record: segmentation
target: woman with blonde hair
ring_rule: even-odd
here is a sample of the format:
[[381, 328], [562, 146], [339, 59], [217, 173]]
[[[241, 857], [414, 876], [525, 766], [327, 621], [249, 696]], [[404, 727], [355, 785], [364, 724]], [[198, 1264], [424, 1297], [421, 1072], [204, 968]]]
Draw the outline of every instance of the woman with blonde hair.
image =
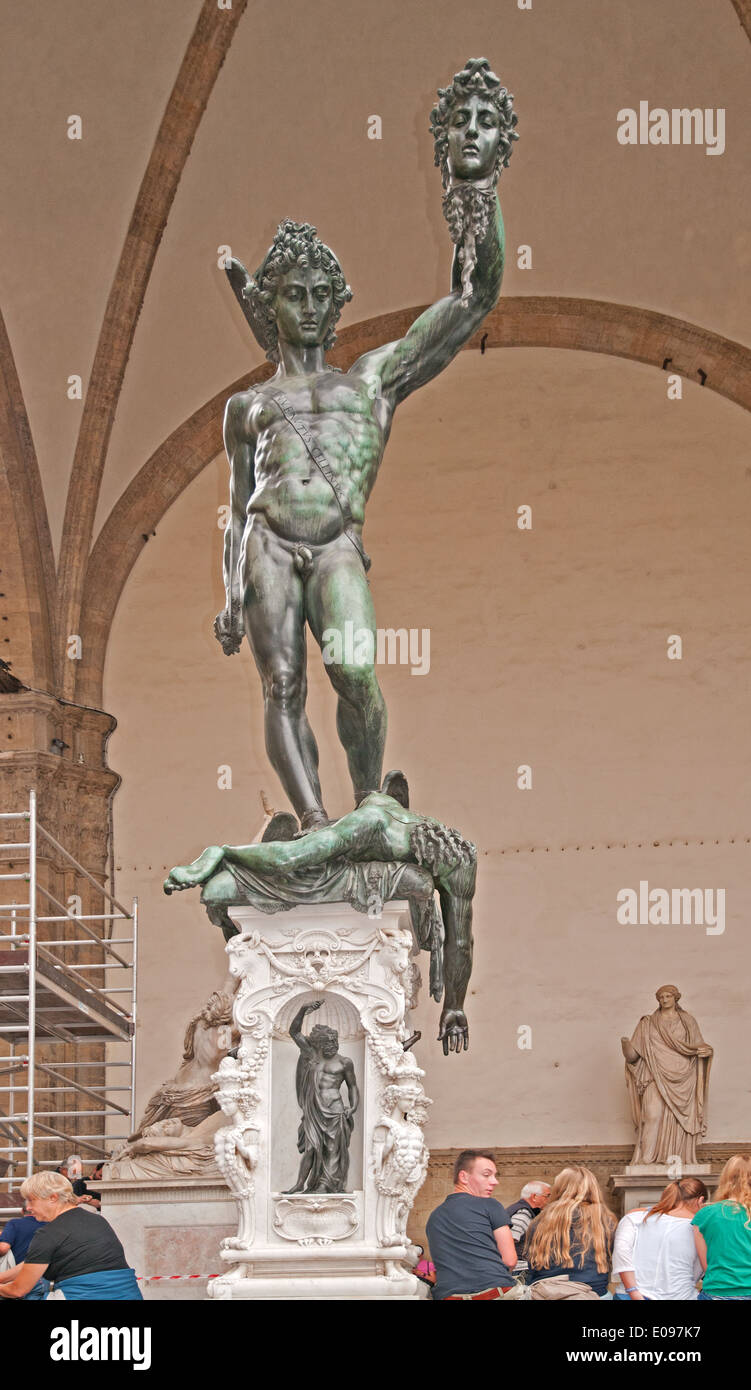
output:
[[695, 1245], [691, 1222], [698, 1211], [705, 1205], [708, 1195], [706, 1185], [697, 1177], [686, 1177], [667, 1184], [658, 1202], [650, 1208], [638, 1208], [627, 1213], [619, 1223], [615, 1235], [612, 1266], [614, 1276], [619, 1276], [614, 1297], [620, 1301], [695, 1300], [699, 1297], [697, 1284], [702, 1272]]
[[588, 1299], [607, 1296], [610, 1260], [616, 1219], [607, 1207], [596, 1176], [583, 1165], [573, 1164], [564, 1168], [555, 1178], [548, 1203], [529, 1228], [523, 1252], [529, 1266], [528, 1281], [532, 1286], [532, 1298], [563, 1298]]
[[751, 1155], [733, 1155], [723, 1168], [713, 1202], [696, 1213], [692, 1222], [699, 1261], [705, 1272], [700, 1300], [751, 1300]]
[[22, 1182], [20, 1190], [33, 1216], [44, 1224], [33, 1236], [23, 1263], [0, 1275], [0, 1298], [22, 1299], [44, 1275], [55, 1283], [55, 1294], [61, 1293], [66, 1300], [142, 1300], [133, 1269], [128, 1266], [122, 1246], [113, 1229], [103, 1217], [93, 1217], [78, 1204], [69, 1179], [58, 1172], [40, 1172]]

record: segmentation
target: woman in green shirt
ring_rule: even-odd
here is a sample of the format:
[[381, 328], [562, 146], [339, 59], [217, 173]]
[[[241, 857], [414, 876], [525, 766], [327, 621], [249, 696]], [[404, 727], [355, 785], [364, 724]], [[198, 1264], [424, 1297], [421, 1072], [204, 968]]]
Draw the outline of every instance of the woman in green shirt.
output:
[[728, 1160], [722, 1172], [713, 1203], [701, 1208], [693, 1218], [692, 1223], [698, 1256], [705, 1272], [700, 1300], [751, 1300], [751, 1155], [735, 1155]]

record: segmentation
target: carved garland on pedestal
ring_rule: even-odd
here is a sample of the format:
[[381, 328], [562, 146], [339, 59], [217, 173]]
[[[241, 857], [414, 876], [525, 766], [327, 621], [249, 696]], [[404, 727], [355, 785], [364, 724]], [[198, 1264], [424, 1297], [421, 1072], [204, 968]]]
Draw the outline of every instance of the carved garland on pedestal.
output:
[[254, 1113], [260, 1103], [261, 1097], [255, 1083], [266, 1060], [269, 1048], [269, 1036], [262, 1015], [249, 1015], [243, 1026], [243, 1035], [237, 1058], [229, 1056], [223, 1059], [217, 1073], [211, 1078], [217, 1083], [217, 1098], [230, 1123], [215, 1135], [214, 1141], [217, 1164], [236, 1200], [239, 1220], [237, 1236], [223, 1239], [222, 1247], [228, 1249], [242, 1249], [252, 1244], [255, 1236], [255, 1218], [253, 1200], [255, 1191], [254, 1172], [259, 1157], [260, 1131], [253, 1121]]

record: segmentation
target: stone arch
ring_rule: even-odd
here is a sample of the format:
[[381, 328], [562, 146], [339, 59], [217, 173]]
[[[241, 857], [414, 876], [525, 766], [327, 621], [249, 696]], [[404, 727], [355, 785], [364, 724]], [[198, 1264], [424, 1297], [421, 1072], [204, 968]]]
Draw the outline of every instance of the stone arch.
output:
[[24, 682], [51, 692], [53, 685], [53, 636], [55, 577], [53, 552], [38, 463], [11, 347], [3, 318], [0, 314], [0, 513], [6, 518], [0, 567], [0, 658], [12, 666], [12, 675]]
[[[133, 339], [152, 270], [173, 201], [199, 125], [230, 44], [247, 5], [247, 0], [238, 0], [228, 9], [217, 5], [216, 0], [204, 1], [167, 104], [137, 197], [106, 306], [86, 393], [66, 501], [58, 577], [58, 616], [60, 633], [79, 631], [82, 596], [98, 498], [113, 424]], [[66, 662], [58, 650], [57, 667], [62, 694], [71, 696], [76, 678], [72, 663]]]
[[[549, 296], [526, 296], [503, 299], [467, 346], [476, 349], [529, 346], [563, 348], [609, 354], [669, 370], [721, 394], [745, 409], [751, 409], [751, 349], [693, 324], [646, 309], [600, 301]], [[86, 703], [101, 705], [103, 668], [109, 634], [120, 594], [147, 537], [182, 491], [220, 451], [222, 418], [227, 396], [267, 379], [274, 369], [266, 363], [215, 395], [177, 428], [151, 456], [118, 500], [99, 534], [88, 563], [84, 589], [82, 622], [83, 658], [79, 665], [76, 698]], [[364, 321], [342, 330], [330, 362], [346, 369], [357, 357], [381, 344], [402, 337], [424, 306], [418, 306]]]
[[751, 41], [751, 0], [732, 0], [732, 3], [738, 17], [739, 21], [747, 36]]

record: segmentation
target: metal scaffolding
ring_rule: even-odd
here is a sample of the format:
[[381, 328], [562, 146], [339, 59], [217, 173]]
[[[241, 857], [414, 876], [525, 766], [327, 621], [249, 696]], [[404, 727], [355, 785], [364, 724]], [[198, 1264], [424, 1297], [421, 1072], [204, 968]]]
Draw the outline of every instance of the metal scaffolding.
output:
[[[7, 1114], [0, 1104], [0, 1157], [7, 1162], [7, 1171], [0, 1178], [0, 1217], [19, 1213], [19, 1206], [2, 1205], [24, 1177], [43, 1167], [55, 1168], [73, 1150], [92, 1165], [107, 1157], [113, 1145], [134, 1129], [135, 1042], [138, 899], [128, 912], [37, 820], [36, 792], [31, 790], [27, 811], [0, 813], [0, 822], [26, 822], [28, 839], [0, 844], [5, 864], [12, 850], [12, 868], [21, 859], [22, 872], [0, 872], [0, 883], [12, 881], [28, 885], [28, 900], [0, 903], [0, 1036], [8, 1045], [8, 1054], [0, 1057], [0, 1096], [8, 1096]], [[39, 882], [37, 870], [40, 839], [51, 850], [78, 887], [80, 879], [101, 896], [105, 910], [84, 915], [70, 910]], [[47, 1109], [48, 1099], [73, 1095], [76, 1109]], [[102, 1060], [83, 1059], [79, 1053], [93, 1043], [106, 1047]], [[74, 1059], [55, 1060], [57, 1048], [72, 1049]], [[66, 924], [75, 926], [75, 934], [65, 939]], [[124, 1134], [111, 1128], [128, 1121]], [[24, 896], [13, 887], [12, 898]], [[86, 961], [93, 952], [102, 959]], [[64, 1130], [53, 1123], [63, 1119]]]

